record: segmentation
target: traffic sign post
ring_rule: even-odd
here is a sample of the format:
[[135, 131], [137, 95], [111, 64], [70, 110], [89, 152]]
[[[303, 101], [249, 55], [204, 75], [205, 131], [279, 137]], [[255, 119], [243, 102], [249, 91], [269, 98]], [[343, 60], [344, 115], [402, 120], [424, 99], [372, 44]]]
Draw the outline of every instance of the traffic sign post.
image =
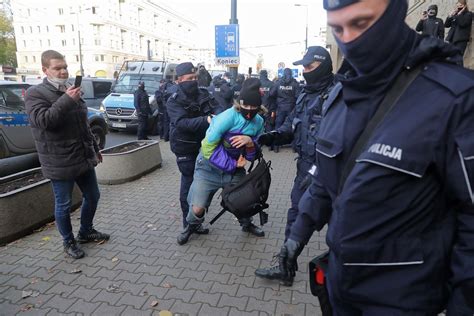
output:
[[228, 66], [237, 66], [240, 64], [239, 47], [239, 24], [230, 24], [228, 25], [215, 25], [215, 43], [216, 63]]

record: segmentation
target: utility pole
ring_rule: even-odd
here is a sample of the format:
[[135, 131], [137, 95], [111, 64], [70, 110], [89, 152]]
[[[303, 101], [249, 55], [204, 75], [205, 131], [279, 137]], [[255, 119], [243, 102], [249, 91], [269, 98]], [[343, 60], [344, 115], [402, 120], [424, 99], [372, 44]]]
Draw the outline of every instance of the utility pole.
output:
[[305, 7], [306, 13], [306, 28], [305, 45], [305, 51], [308, 47], [308, 5], [306, 4], [294, 4], [294, 6], [301, 7]]
[[[231, 13], [230, 24], [238, 24], [237, 13], [237, 0], [231, 0]], [[237, 77], [238, 71], [238, 66], [236, 67], [229, 67], [229, 71], [230, 71], [232, 77], [231, 79], [231, 83], [234, 84]]]

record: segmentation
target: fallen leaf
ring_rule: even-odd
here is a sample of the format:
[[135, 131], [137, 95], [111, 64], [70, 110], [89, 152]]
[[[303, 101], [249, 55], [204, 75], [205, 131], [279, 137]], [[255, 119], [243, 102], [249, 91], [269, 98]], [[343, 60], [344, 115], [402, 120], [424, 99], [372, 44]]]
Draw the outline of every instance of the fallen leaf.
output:
[[155, 307], [159, 305], [159, 301], [155, 301], [157, 300], [153, 301], [152, 301], [150, 305], [153, 307]]
[[162, 286], [165, 288], [170, 288], [173, 286], [171, 284], [167, 283], [166, 283]]
[[157, 228], [152, 228], [152, 231], [157, 231]]
[[45, 237], [43, 237], [42, 240], [45, 241], [49, 241], [51, 238], [47, 236]]
[[35, 305], [29, 304], [22, 306], [20, 310], [22, 312], [28, 311], [32, 309], [34, 306]]
[[146, 226], [149, 228], [152, 228], [153, 226], [154, 225], [150, 224]]
[[114, 259], [113, 257], [111, 261], [113, 262], [117, 262], [119, 259], [116, 257], [114, 257]]
[[82, 272], [82, 270], [78, 269], [74, 269], [69, 272], [71, 274], [78, 274]]
[[38, 278], [34, 277], [36, 278], [33, 278], [30, 283], [31, 284], [36, 284], [38, 282]]
[[33, 292], [34, 291], [28, 290], [23, 290], [22, 293], [22, 299], [28, 298], [28, 297], [32, 296]]

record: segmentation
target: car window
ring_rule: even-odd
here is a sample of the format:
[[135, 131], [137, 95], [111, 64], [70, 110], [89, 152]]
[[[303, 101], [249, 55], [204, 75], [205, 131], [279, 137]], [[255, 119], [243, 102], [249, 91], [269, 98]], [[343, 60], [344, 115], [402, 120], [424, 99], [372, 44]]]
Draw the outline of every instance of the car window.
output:
[[110, 92], [112, 83], [107, 81], [93, 81], [93, 86], [94, 94], [95, 98], [105, 98]]
[[21, 110], [25, 109], [24, 98], [26, 90], [29, 86], [27, 85], [0, 85], [0, 106], [5, 107], [16, 110]]

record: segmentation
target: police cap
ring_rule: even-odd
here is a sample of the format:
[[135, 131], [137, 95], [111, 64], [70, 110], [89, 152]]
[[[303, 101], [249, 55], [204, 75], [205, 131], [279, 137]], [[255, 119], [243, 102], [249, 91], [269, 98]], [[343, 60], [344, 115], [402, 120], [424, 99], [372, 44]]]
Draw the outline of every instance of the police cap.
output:
[[197, 70], [191, 62], [186, 62], [179, 64], [176, 68], [176, 74], [178, 77], [189, 74], [195, 74]]
[[322, 63], [331, 58], [328, 51], [324, 48], [320, 46], [312, 46], [307, 48], [307, 50], [303, 58], [303, 59], [294, 62], [293, 64], [296, 65], [302, 65], [304, 66], [309, 65], [315, 61], [318, 61]]
[[349, 5], [350, 5], [360, 1], [358, 0], [323, 0], [323, 3], [324, 9], [329, 11], [333, 10], [337, 10]]

